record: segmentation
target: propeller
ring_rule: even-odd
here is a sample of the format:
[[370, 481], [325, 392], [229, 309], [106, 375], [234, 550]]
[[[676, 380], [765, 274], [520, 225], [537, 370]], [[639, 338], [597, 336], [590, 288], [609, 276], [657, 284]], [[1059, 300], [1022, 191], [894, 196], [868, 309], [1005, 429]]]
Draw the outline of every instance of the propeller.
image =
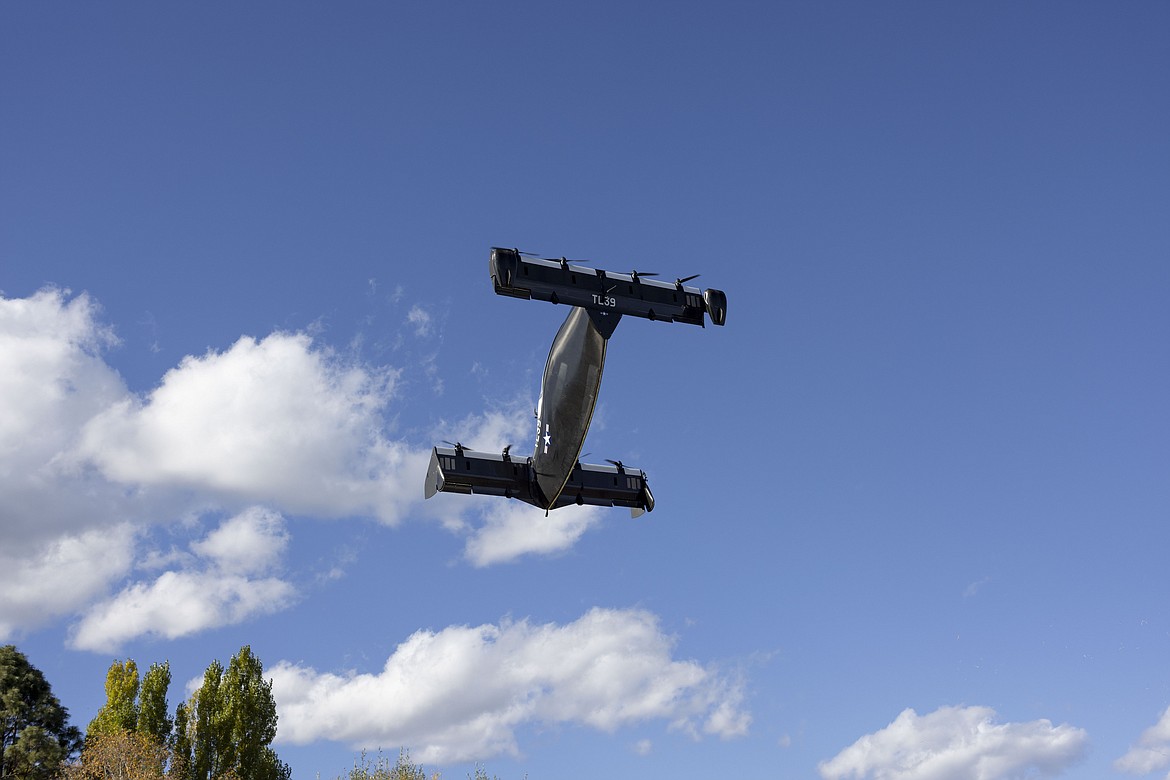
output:
[[460, 442], [452, 442], [447, 440], [443, 440], [443, 443], [454, 448], [458, 454], [465, 450], [474, 449], [464, 445]]
[[540, 257], [539, 253], [526, 251], [513, 247], [492, 247], [492, 249], [496, 249], [515, 252], [518, 255], [530, 257]]
[[509, 453], [512, 445], [508, 444], [504, 446], [502, 453], [503, 460], [509, 460], [510, 458]]
[[569, 259], [564, 256], [554, 259], [561, 264], [562, 268], [567, 268], [569, 264], [574, 264], [579, 265], [588, 266], [594, 261], [587, 259], [583, 259], [579, 258], [575, 259]]
[[624, 472], [624, 464], [619, 460], [605, 459], [617, 468], [619, 472]]
[[652, 277], [660, 275], [655, 272], [639, 272], [636, 270], [631, 270], [630, 275], [636, 283], [640, 277]]
[[677, 279], [675, 283], [677, 287], [681, 288], [683, 284], [692, 280], [699, 277], [701, 274], [695, 274], [693, 275]]

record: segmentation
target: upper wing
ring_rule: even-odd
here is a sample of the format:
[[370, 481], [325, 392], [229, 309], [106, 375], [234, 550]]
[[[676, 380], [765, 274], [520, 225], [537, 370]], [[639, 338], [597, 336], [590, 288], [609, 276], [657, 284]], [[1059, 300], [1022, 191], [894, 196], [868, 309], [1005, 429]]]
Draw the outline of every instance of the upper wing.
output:
[[524, 257], [514, 249], [492, 248], [490, 270], [495, 290], [498, 294], [528, 299], [536, 299], [644, 318], [705, 326], [705, 314], [717, 325], [723, 325], [726, 317], [726, 296], [721, 290], [709, 289], [704, 291], [685, 285], [682, 280], [672, 284], [634, 274], [618, 273], [574, 265], [565, 260], [558, 261]]

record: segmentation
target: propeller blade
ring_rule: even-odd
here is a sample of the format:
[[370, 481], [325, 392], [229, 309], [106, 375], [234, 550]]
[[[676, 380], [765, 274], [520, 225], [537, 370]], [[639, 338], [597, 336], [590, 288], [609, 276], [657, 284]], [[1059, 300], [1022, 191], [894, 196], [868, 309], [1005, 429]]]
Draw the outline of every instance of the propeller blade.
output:
[[687, 282], [699, 277], [701, 274], [695, 274], [693, 275], [677, 279], [676, 280], [676, 286], [681, 286]]
[[511, 251], [523, 256], [534, 257], [540, 257], [539, 253], [520, 250], [515, 247], [503, 247], [493, 246], [492, 249], [508, 251]]

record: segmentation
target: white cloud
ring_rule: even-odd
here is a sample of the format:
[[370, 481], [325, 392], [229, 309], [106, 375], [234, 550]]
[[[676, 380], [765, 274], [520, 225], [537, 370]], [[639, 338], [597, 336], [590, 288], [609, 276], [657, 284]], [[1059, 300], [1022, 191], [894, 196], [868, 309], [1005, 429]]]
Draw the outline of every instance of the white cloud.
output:
[[91, 530], [77, 535], [64, 535], [46, 544], [33, 554], [11, 555], [7, 549], [0, 553], [0, 640], [5, 640], [21, 630], [37, 627], [60, 615], [73, 612], [90, 601], [95, 593], [103, 592], [130, 568], [134, 543], [133, 533], [128, 525], [120, 525], [110, 529]]
[[435, 439], [457, 441], [479, 451], [499, 452], [507, 445], [512, 445], [513, 454], [531, 453], [535, 440], [535, 426], [531, 399], [504, 407], [492, 409], [483, 413], [470, 415], [454, 423], [444, 422], [433, 432]]
[[194, 552], [212, 561], [219, 570], [226, 573], [247, 574], [266, 571], [279, 560], [287, 546], [289, 538], [280, 515], [260, 507], [253, 507], [225, 521], [204, 539], [191, 545]]
[[130, 569], [134, 544], [132, 504], [121, 491], [90, 471], [69, 468], [60, 455], [74, 445], [79, 427], [102, 408], [126, 394], [122, 379], [103, 360], [100, 353], [117, 343], [111, 330], [97, 322], [98, 308], [84, 293], [69, 300], [66, 292], [50, 288], [23, 299], [0, 298], [0, 527], [4, 531], [0, 549], [0, 640], [42, 625], [83, 605]]
[[63, 535], [77, 534], [127, 510], [121, 493], [88, 471], [71, 469], [61, 462], [61, 454], [74, 445], [79, 427], [103, 408], [125, 396], [126, 389], [120, 377], [103, 360], [100, 352], [116, 343], [112, 331], [97, 322], [97, 306], [84, 294], [69, 300], [61, 290], [44, 290], [26, 299], [0, 299], [0, 524], [5, 530], [5, 552], [36, 557], [47, 553], [44, 545]]
[[295, 593], [292, 585], [277, 578], [252, 579], [203, 571], [199, 572], [165, 572], [151, 584], [137, 583], [125, 589], [112, 599], [96, 606], [81, 621], [71, 639], [74, 648], [99, 652], [115, 652], [124, 642], [143, 636], [156, 636], [175, 639], [213, 628], [240, 623], [251, 617], [280, 610], [290, 603]]
[[704, 733], [725, 738], [744, 736], [748, 733], [751, 721], [750, 715], [739, 707], [742, 703], [739, 696], [729, 696], [721, 701], [713, 710], [704, 723], [703, 728]]
[[1142, 775], [1165, 769], [1170, 765], [1170, 707], [1168, 707], [1157, 722], [1142, 733], [1136, 744], [1131, 747], [1128, 752], [1114, 762], [1114, 768], [1118, 771], [1138, 775]]
[[971, 598], [977, 595], [985, 585], [992, 581], [990, 577], [983, 577], [982, 579], [973, 582], [967, 585], [962, 594], [964, 598]]
[[[189, 593], [201, 565], [235, 577], [255, 560], [257, 540], [264, 539], [275, 558], [287, 540], [253, 524], [229, 524], [190, 550], [135, 549], [152, 525], [172, 525], [215, 507], [231, 512], [252, 504], [318, 517], [372, 516], [391, 526], [408, 514], [440, 519], [444, 526], [468, 537], [465, 556], [483, 566], [520, 555], [562, 551], [594, 524], [593, 515], [556, 514], [543, 533], [524, 538], [525, 519], [507, 507], [465, 501], [435, 502], [420, 508], [428, 448], [388, 437], [386, 419], [398, 372], [342, 357], [302, 333], [274, 333], [262, 339], [243, 338], [225, 350], [184, 359], [143, 396], [134, 395], [104, 357], [118, 342], [91, 297], [49, 288], [25, 299], [0, 298], [0, 526], [6, 531], [0, 559], [0, 638], [40, 626], [59, 616], [82, 611], [134, 568], [165, 573], [152, 583], [138, 582], [85, 618], [78, 637], [124, 636], [143, 630], [164, 634], [241, 618], [260, 609], [248, 606], [255, 585], [209, 586], [211, 608], [203, 618], [176, 618], [173, 626], [151, 611], [165, 593]], [[529, 402], [469, 417], [435, 439], [460, 437], [492, 450], [531, 440]], [[284, 591], [273, 581], [262, 602], [278, 603]], [[421, 307], [413, 316], [416, 325], [429, 327], [429, 318]], [[68, 577], [47, 576], [50, 571], [68, 571]]]
[[389, 744], [409, 744], [420, 760], [440, 763], [518, 753], [515, 730], [528, 723], [571, 723], [607, 731], [657, 718], [697, 736], [700, 729], [726, 737], [741, 735], [750, 717], [739, 710], [740, 686], [695, 661], [672, 660], [673, 640], [662, 632], [656, 616], [641, 610], [594, 609], [567, 625], [503, 621], [499, 625], [453, 626], [438, 632], [420, 630], [398, 646], [379, 674], [323, 673], [283, 661], [270, 670], [279, 714], [278, 741], [300, 745], [324, 738], [368, 748]]
[[[102, 354], [118, 343], [111, 328], [100, 322], [98, 306], [88, 297], [49, 288], [23, 300], [0, 297], [0, 524], [6, 531], [0, 558], [0, 579], [10, 585], [0, 597], [0, 628], [6, 635], [40, 625], [55, 616], [84, 608], [132, 569], [136, 534], [154, 523], [171, 523], [209, 506], [235, 507], [260, 504], [327, 517], [370, 514], [391, 525], [421, 500], [420, 475], [425, 473], [427, 451], [385, 438], [383, 414], [392, 394], [396, 373], [338, 357], [303, 334], [274, 334], [262, 340], [242, 339], [228, 350], [185, 359], [145, 398], [134, 397]], [[140, 614], [165, 586], [175, 588], [190, 581], [186, 572], [150, 586], [137, 585]], [[233, 573], [227, 562], [230, 527], [207, 540], [206, 554], [220, 557], [224, 573]], [[146, 567], [174, 569], [183, 553], [147, 551]], [[69, 577], [38, 578], [38, 573], [63, 556], [69, 560]], [[248, 603], [244, 593], [218, 590], [220, 604]], [[131, 591], [106, 608], [127, 606]]]
[[481, 567], [510, 561], [527, 554], [552, 554], [566, 551], [588, 530], [600, 522], [603, 510], [592, 506], [567, 506], [546, 515], [544, 511], [522, 502], [497, 499], [484, 507], [482, 525], [474, 531], [466, 543], [464, 555], [474, 566]]
[[0, 398], [4, 399], [6, 413], [0, 419], [0, 456], [10, 456], [13, 450], [41, 443], [33, 434], [40, 433], [40, 425], [47, 420], [59, 421], [54, 431], [71, 431], [110, 399], [121, 395], [124, 389], [120, 379], [101, 359], [100, 351], [118, 343], [111, 329], [96, 323], [97, 306], [84, 294], [66, 301], [67, 292], [47, 288], [26, 299], [0, 299]]
[[861, 738], [833, 758], [818, 765], [820, 775], [827, 780], [872, 778], [876, 780], [996, 780], [1034, 774], [1056, 774], [1080, 758], [1088, 741], [1086, 731], [1064, 724], [1055, 727], [1046, 719], [1022, 723], [994, 724], [995, 711], [986, 707], [944, 707], [921, 717], [912, 709], [906, 709], [887, 727]]
[[156, 485], [197, 490], [214, 497], [276, 505], [285, 510], [322, 516], [373, 515], [392, 525], [418, 497], [417, 475], [425, 472], [427, 452], [384, 438], [382, 411], [392, 391], [395, 373], [345, 362], [325, 349], [315, 349], [308, 334], [275, 333], [259, 341], [244, 337], [225, 352], [185, 358], [144, 401], [127, 398], [100, 413], [85, 426], [79, 451], [82, 460], [93, 463], [111, 480], [128, 485]]
[[414, 327], [416, 336], [424, 337], [430, 334], [432, 317], [429, 313], [416, 304], [409, 311], [407, 317], [407, 322]]
[[[200, 541], [190, 546], [198, 561], [182, 569], [166, 571], [151, 582], [132, 583], [110, 599], [91, 608], [74, 629], [70, 644], [79, 649], [112, 653], [128, 640], [149, 635], [174, 639], [221, 626], [239, 623], [256, 615], [270, 613], [287, 607], [296, 596], [293, 585], [275, 576], [265, 576], [278, 565], [288, 540], [282, 517], [270, 511], [255, 506], [226, 521]], [[176, 561], [191, 562], [191, 557], [175, 557]]]

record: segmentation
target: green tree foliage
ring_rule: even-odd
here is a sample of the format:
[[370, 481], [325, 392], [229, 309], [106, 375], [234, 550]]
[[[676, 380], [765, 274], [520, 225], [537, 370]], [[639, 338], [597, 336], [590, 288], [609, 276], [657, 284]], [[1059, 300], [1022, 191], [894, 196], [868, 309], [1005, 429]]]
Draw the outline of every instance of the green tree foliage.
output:
[[116, 660], [109, 666], [105, 686], [107, 700], [87, 727], [87, 735], [91, 736], [136, 730], [138, 721], [139, 707], [137, 700], [139, 688], [139, 677], [136, 664], [131, 658], [123, 662]]
[[222, 664], [216, 659], [206, 669], [202, 684], [192, 697], [190, 709], [194, 712], [193, 727], [193, 777], [208, 780], [219, 777], [227, 760], [222, 754], [227, 750], [228, 737], [223, 733], [219, 690], [223, 674]]
[[171, 750], [173, 759], [173, 773], [180, 778], [189, 778], [193, 772], [193, 747], [191, 737], [193, 726], [189, 720], [189, 709], [186, 703], [180, 702], [176, 707], [173, 730], [169, 746]]
[[275, 737], [277, 716], [270, 681], [265, 681], [261, 663], [245, 645], [226, 667], [214, 660], [205, 671], [203, 683], [188, 702], [177, 704], [173, 721], [168, 715], [167, 694], [171, 678], [169, 662], [152, 664], [140, 683], [134, 660], [114, 661], [109, 670], [106, 683], [107, 701], [93, 721], [81, 761], [69, 767], [68, 780], [287, 780], [292, 772], [269, 747]]
[[115, 659], [108, 670], [105, 687], [107, 700], [89, 725], [81, 763], [71, 769], [73, 776], [89, 778], [147, 778], [162, 777], [173, 763], [170, 751], [172, 721], [168, 715], [166, 697], [170, 682], [169, 662], [152, 664], [140, 683], [137, 665], [131, 658], [123, 662]]
[[12, 645], [0, 646], [0, 780], [15, 778], [35, 780], [54, 777], [62, 762], [80, 750], [81, 736], [78, 728], [68, 725], [68, 710], [60, 704], [43, 675]]
[[270, 682], [264, 679], [262, 664], [246, 645], [230, 660], [227, 670], [216, 660], [206, 670], [202, 685], [192, 698], [187, 714], [188, 730], [192, 730], [192, 780], [218, 780], [230, 772], [235, 774], [242, 780], [287, 780], [292, 775], [289, 767], [276, 756], [270, 745], [276, 734], [277, 715]]
[[172, 730], [172, 721], [168, 714], [167, 692], [171, 681], [169, 661], [162, 664], [153, 663], [143, 678], [139, 698], [139, 709], [137, 731], [147, 735], [160, 745], [168, 744]]

